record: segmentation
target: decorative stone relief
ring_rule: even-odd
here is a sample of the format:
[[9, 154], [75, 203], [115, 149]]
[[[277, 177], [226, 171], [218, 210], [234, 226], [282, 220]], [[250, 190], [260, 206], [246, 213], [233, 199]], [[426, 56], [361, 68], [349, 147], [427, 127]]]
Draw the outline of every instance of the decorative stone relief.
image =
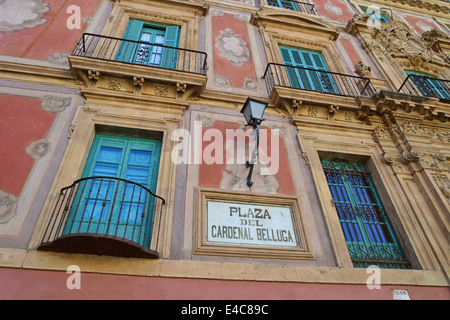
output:
[[109, 88], [115, 90], [120, 90], [121, 88], [121, 80], [117, 79], [110, 79], [109, 82]]
[[358, 61], [358, 62], [355, 66], [355, 73], [362, 77], [370, 77], [371, 75], [371, 67], [363, 64], [362, 61]]
[[420, 159], [423, 166], [425, 168], [431, 169], [431, 175], [435, 181], [443, 195], [446, 199], [449, 205], [450, 203], [450, 175], [449, 173], [450, 169], [449, 165], [447, 165], [446, 161], [446, 157], [444, 154], [440, 153], [435, 154], [431, 153], [426, 153]]
[[89, 86], [91, 87], [95, 87], [100, 76], [100, 72], [98, 71], [92, 70], [88, 70], [88, 76]]
[[145, 79], [142, 77], [133, 77], [134, 93], [136, 94], [140, 94], [142, 90], [142, 88], [145, 82]]
[[312, 117], [316, 117], [318, 115], [318, 111], [317, 107], [311, 106], [310, 106], [308, 110], [308, 115]]
[[155, 94], [159, 95], [164, 96], [168, 94], [168, 86], [164, 84], [157, 84], [155, 90]]
[[43, 19], [45, 12], [46, 14], [50, 10], [47, 3], [44, 3], [44, 0], [23, 0], [19, 1], [15, 0], [0, 0], [0, 32], [12, 32], [35, 27], [43, 24], [47, 22], [47, 19]]
[[396, 61], [400, 67], [409, 69], [422, 70], [434, 74], [439, 77], [446, 63], [445, 61], [446, 57], [442, 52], [436, 52], [430, 47], [431, 39], [446, 37], [439, 32], [432, 30], [425, 32], [425, 36], [419, 37], [415, 34], [414, 30], [404, 23], [400, 21], [394, 20], [381, 25], [381, 29], [367, 29], [367, 22], [368, 15], [358, 15], [353, 18], [348, 26], [349, 33], [359, 37], [363, 48], [368, 51], [380, 51], [393, 59], [392, 62]]
[[413, 134], [425, 136], [428, 136], [433, 140], [450, 143], [450, 132], [445, 132], [433, 129], [430, 129], [425, 127], [420, 124], [411, 122], [407, 121], [409, 122], [404, 122], [399, 124], [399, 127], [402, 133]]
[[330, 105], [328, 108], [328, 120], [333, 120], [336, 112], [339, 110], [339, 106]]

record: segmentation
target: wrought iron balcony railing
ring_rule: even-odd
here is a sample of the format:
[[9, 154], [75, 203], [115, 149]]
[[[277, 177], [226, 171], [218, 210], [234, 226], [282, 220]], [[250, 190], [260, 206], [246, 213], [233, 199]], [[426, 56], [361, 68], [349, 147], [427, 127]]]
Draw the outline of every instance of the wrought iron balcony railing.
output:
[[420, 96], [433, 97], [445, 100], [450, 100], [450, 81], [441, 79], [433, 78], [427, 76], [414, 74], [409, 74], [403, 83], [400, 87], [397, 92]]
[[166, 200], [156, 195], [144, 186], [124, 179], [109, 177], [89, 177], [77, 180], [70, 186], [62, 188], [44, 233], [39, 249], [49, 251], [135, 257], [159, 258], [157, 251], [162, 208]]
[[268, 5], [286, 9], [315, 15], [319, 15], [315, 5], [313, 4], [302, 2], [297, 1], [279, 0], [266, 0]]
[[367, 78], [326, 71], [322, 71], [309, 68], [297, 67], [275, 63], [269, 63], [265, 71], [264, 78], [266, 82], [269, 97], [275, 86], [286, 87], [296, 89], [319, 92], [329, 94], [354, 97], [361, 96], [371, 97], [376, 92], [369, 78]]
[[141, 41], [135, 41], [93, 34], [88, 33], [84, 33], [73, 52], [73, 55], [108, 61], [115, 61], [138, 65], [146, 65], [152, 67], [162, 68], [205, 75], [207, 70], [207, 54], [204, 52], [173, 47]]

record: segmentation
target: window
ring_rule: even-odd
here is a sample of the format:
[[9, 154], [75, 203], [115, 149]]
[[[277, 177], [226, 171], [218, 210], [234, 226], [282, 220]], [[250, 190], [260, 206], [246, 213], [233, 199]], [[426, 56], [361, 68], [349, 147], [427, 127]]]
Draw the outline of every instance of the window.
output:
[[382, 268], [390, 268], [405, 269], [409, 268], [409, 264], [406, 260], [399, 246], [373, 183], [364, 163], [341, 160], [322, 160], [322, 164], [344, 235], [354, 267], [363, 268], [374, 264]]
[[332, 78], [331, 73], [328, 73], [328, 70], [324, 60], [321, 54], [317, 52], [303, 50], [284, 47], [280, 47], [281, 54], [283, 59], [283, 62], [286, 66], [286, 70], [291, 87], [308, 90], [332, 93], [338, 93]]
[[269, 5], [287, 9], [297, 11], [294, 1], [278, 0], [267, 0], [267, 2]]
[[318, 14], [315, 9], [315, 5], [305, 2], [299, 1], [277, 0], [267, 0], [268, 5], [286, 9], [305, 13], [314, 14]]
[[406, 72], [409, 77], [415, 86], [423, 96], [431, 97], [435, 97], [443, 99], [450, 99], [450, 81], [430, 77], [425, 74], [418, 73], [414, 72]]
[[150, 235], [145, 233], [151, 230], [154, 199], [146, 190], [155, 191], [158, 172], [161, 147], [161, 140], [136, 138], [103, 134], [96, 134], [83, 172], [81, 181], [78, 185], [63, 234], [99, 234], [118, 237], [132, 241], [147, 248], [150, 243]]
[[131, 20], [124, 35], [124, 40], [122, 43], [117, 55], [116, 60], [120, 61], [172, 69], [176, 68], [179, 38], [179, 26], [162, 26], [147, 24], [141, 21], [135, 20]]

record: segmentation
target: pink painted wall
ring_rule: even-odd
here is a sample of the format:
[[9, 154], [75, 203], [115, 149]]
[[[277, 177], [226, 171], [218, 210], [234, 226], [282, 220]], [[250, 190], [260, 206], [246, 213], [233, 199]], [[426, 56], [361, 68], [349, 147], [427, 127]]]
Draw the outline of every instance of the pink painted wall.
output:
[[256, 73], [254, 68], [252, 55], [247, 27], [247, 23], [237, 20], [233, 14], [225, 13], [221, 16], [212, 16], [213, 39], [214, 47], [213, 55], [214, 59], [214, 73], [228, 79], [231, 87], [241, 88], [244, 87], [246, 78], [257, 82]]
[[358, 63], [361, 59], [353, 44], [350, 40], [346, 38], [340, 37], [339, 40], [342, 44], [346, 52], [354, 65]]
[[394, 285], [382, 285], [380, 289], [369, 290], [366, 285], [348, 285], [276, 282], [241, 281], [175, 278], [148, 277], [85, 273], [81, 269], [81, 290], [69, 290], [66, 286], [67, 279], [71, 275], [64, 272], [0, 268], [0, 299], [130, 299], [175, 300], [179, 299], [196, 300], [208, 299], [227, 300], [307, 300], [311, 299], [320, 300], [330, 299], [345, 300], [363, 300], [376, 299], [393, 300], [392, 289], [399, 289], [407, 290], [411, 300], [450, 300], [450, 289], [446, 287], [427, 287]]
[[0, 180], [0, 189], [17, 197], [19, 196], [33, 166], [35, 161], [25, 150], [32, 142], [45, 138], [46, 135], [55, 117], [54, 113], [44, 111], [41, 107], [42, 102], [40, 98], [35, 98], [0, 94]]
[[[273, 176], [267, 176], [258, 180], [258, 171], [256, 166], [253, 174], [253, 178], [259, 187], [265, 185], [266, 191], [272, 190], [274, 192], [285, 195], [295, 195], [296, 193], [284, 140], [279, 136], [279, 151], [271, 149], [272, 144], [270, 130], [262, 126], [261, 130], [267, 130], [267, 136], [268, 140], [266, 144], [260, 143], [260, 148], [265, 148], [267, 144], [267, 149], [266, 153], [268, 157], [279, 161], [278, 172]], [[226, 140], [224, 137], [223, 142], [223, 161], [219, 163], [208, 164], [204, 162], [200, 165], [199, 172], [199, 186], [210, 188], [222, 188], [233, 189], [238, 186], [245, 186], [248, 169], [244, 169], [244, 172], [240, 171], [237, 173], [233, 170], [238, 166], [245, 167], [245, 164], [240, 164], [227, 166], [226, 144]], [[216, 129], [220, 131], [223, 137], [227, 136], [226, 129], [236, 130], [240, 127], [237, 123], [233, 123], [221, 121], [216, 121], [211, 127], [203, 128], [203, 132], [209, 129]], [[207, 141], [203, 143], [203, 150], [209, 146], [212, 142]], [[229, 176], [231, 181], [227, 181], [225, 176]], [[275, 152], [279, 153], [277, 159]], [[237, 157], [237, 150], [234, 155]], [[237, 163], [238, 159], [232, 162]], [[233, 181], [237, 182], [233, 185]], [[205, 154], [210, 154], [210, 151]]]
[[421, 34], [428, 31], [423, 29], [428, 27], [440, 30], [439, 29], [435, 24], [424, 19], [413, 16], [405, 16], [404, 19], [409, 23], [412, 28], [416, 30], [419, 34]]
[[[67, 27], [67, 20], [72, 15], [67, 13], [67, 8], [72, 5], [80, 6], [82, 18], [92, 17], [101, 0], [25, 0], [25, 3], [21, 2], [21, 7], [17, 9], [8, 8], [18, 17], [13, 25], [11, 22], [12, 17], [0, 21], [0, 54], [11, 56], [44, 60], [56, 53], [71, 53], [81, 36], [87, 25], [85, 21], [81, 23], [81, 29], [75, 29], [69, 30]], [[37, 17], [34, 20], [30, 17]], [[20, 10], [15, 12], [12, 10]]]
[[334, 21], [340, 21], [346, 23], [353, 17], [354, 13], [343, 3], [337, 0], [314, 0], [313, 2], [317, 7], [317, 9], [321, 15], [323, 15]]

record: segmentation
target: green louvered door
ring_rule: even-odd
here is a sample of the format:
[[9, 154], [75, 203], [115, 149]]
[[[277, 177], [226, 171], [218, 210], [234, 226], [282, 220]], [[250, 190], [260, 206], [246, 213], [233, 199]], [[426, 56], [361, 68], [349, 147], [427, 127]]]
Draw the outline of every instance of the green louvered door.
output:
[[148, 139], [102, 134], [97, 134], [92, 145], [83, 173], [82, 178], [90, 178], [80, 183], [74, 199], [64, 232], [64, 234], [98, 234], [118, 237], [135, 242], [148, 247], [150, 236], [143, 234], [144, 230], [151, 230], [154, 200], [142, 186], [154, 192], [156, 187], [161, 147], [161, 140]]
[[322, 56], [320, 53], [284, 47], [280, 47], [281, 53], [291, 87], [307, 90], [331, 93], [338, 93], [330, 73], [327, 73], [328, 69]]
[[[131, 20], [124, 35], [124, 39], [129, 41], [123, 41], [117, 55], [116, 60], [125, 62], [148, 65], [152, 66], [172, 69], [176, 69], [178, 53], [179, 31], [179, 27], [175, 26], [166, 26], [150, 25], [138, 20]], [[139, 41], [140, 43], [133, 41]]]

